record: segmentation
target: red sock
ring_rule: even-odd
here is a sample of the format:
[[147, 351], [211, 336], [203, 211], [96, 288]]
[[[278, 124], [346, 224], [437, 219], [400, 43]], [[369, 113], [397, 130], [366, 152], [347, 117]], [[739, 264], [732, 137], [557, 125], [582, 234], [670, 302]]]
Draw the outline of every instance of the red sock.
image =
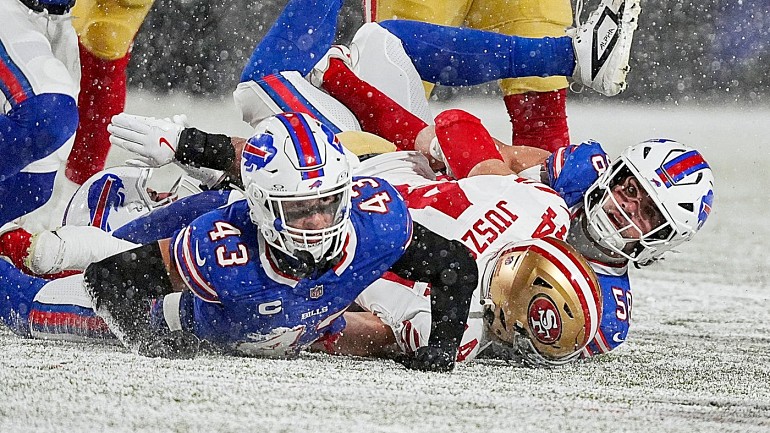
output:
[[24, 264], [24, 260], [26, 256], [31, 243], [31, 234], [22, 228], [19, 228], [0, 235], [0, 255], [8, 258], [16, 268], [20, 269], [26, 273], [30, 273]]
[[444, 111], [436, 117], [435, 131], [447, 164], [457, 179], [465, 178], [473, 167], [486, 160], [494, 159], [503, 160], [498, 148], [488, 131], [481, 123], [480, 119], [462, 110], [453, 109]]
[[80, 271], [72, 270], [67, 270], [53, 274], [36, 275], [25, 265], [24, 260], [26, 259], [31, 243], [32, 234], [21, 228], [19, 228], [0, 235], [0, 255], [8, 258], [16, 268], [29, 275], [40, 277], [46, 279], [56, 279], [80, 273]]
[[513, 127], [513, 144], [540, 148], [552, 152], [569, 144], [569, 133], [566, 112], [566, 88], [557, 91], [547, 92], [530, 92], [522, 94], [507, 95], [504, 99]]
[[126, 69], [129, 59], [129, 54], [117, 60], [103, 60], [90, 53], [83, 45], [79, 43], [82, 76], [78, 105], [80, 117], [74, 145], [67, 162], [66, 177], [77, 184], [82, 184], [91, 176], [104, 168], [108, 152], [110, 148], [109, 135], [106, 129], [113, 115], [118, 114], [124, 110], [126, 97]]
[[414, 142], [418, 133], [428, 125], [373, 86], [357, 77], [340, 59], [331, 59], [329, 68], [324, 75], [323, 88], [332, 96], [341, 102], [351, 110], [357, 118], [363, 130], [377, 135], [394, 143], [399, 150], [414, 150]]

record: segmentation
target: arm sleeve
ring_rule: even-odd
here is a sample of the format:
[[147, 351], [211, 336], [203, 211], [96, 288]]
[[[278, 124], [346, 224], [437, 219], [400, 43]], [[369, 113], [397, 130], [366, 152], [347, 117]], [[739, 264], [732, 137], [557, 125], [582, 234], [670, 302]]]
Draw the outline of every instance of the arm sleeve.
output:
[[409, 280], [425, 282], [431, 284], [431, 330], [428, 346], [438, 347], [451, 352], [456, 351], [465, 329], [472, 295], [478, 283], [478, 269], [471, 252], [461, 242], [446, 239], [432, 232], [418, 223], [414, 223], [414, 232], [412, 242], [398, 262], [391, 268], [391, 272]]
[[84, 274], [86, 287], [94, 301], [95, 309], [100, 316], [109, 318], [110, 329], [122, 338], [127, 345], [141, 344], [152, 338], [150, 320], [149, 301], [154, 298], [159, 298], [174, 291], [163, 260], [159, 244], [154, 242], [107, 258], [89, 265]]

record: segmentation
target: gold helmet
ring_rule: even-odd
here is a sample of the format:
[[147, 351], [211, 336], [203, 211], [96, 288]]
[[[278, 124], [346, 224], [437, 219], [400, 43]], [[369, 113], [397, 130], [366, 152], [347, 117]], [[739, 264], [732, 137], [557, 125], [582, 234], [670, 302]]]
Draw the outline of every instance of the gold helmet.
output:
[[576, 358], [580, 352], [594, 337], [598, 329], [602, 311], [602, 297], [596, 275], [582, 256], [572, 247], [563, 241], [553, 238], [544, 238], [512, 243], [502, 249], [488, 265], [483, 282], [486, 298], [491, 300], [492, 304], [486, 312], [490, 331], [505, 348], [508, 356], [531, 366], [547, 366], [564, 364]]

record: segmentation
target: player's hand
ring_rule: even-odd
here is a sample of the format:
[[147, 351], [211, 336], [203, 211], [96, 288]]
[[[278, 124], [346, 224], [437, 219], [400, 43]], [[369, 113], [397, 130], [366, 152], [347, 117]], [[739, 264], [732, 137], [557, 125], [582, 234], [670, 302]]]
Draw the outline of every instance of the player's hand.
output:
[[455, 355], [441, 348], [429, 346], [425, 346], [417, 349], [411, 357], [405, 356], [396, 358], [396, 361], [413, 370], [440, 372], [449, 372], [453, 370], [455, 363]]
[[175, 158], [175, 153], [179, 143], [181, 133], [184, 129], [182, 116], [174, 116], [180, 119], [179, 123], [171, 120], [140, 116], [121, 113], [113, 117], [107, 128], [110, 133], [110, 143], [136, 154], [136, 159], [152, 167], [158, 167], [172, 162]]

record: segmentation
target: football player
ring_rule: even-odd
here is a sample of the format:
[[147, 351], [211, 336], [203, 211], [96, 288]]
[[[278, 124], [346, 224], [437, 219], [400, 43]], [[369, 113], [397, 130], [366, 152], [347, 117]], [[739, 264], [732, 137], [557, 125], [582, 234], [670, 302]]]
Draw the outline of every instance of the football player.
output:
[[1, 0], [0, 5], [0, 130], [0, 151], [6, 156], [0, 163], [0, 226], [40, 207], [50, 199], [57, 170], [69, 151], [78, 121], [76, 101], [78, 95], [80, 74], [77, 53], [77, 39], [70, 20], [70, 10], [75, 0]]
[[[592, 270], [573, 248], [558, 239], [567, 235], [571, 217], [562, 198], [545, 185], [513, 175], [503, 176], [478, 176], [456, 180], [431, 180], [417, 173], [415, 167], [428, 162], [406, 152], [395, 152], [372, 157], [363, 162], [357, 172], [386, 178], [402, 192], [413, 219], [446, 238], [460, 241], [472, 251], [480, 270], [480, 278], [471, 306], [471, 314], [457, 357], [457, 361], [469, 361], [495, 342], [488, 351], [532, 366], [559, 365], [575, 358], [596, 333], [601, 319], [602, 295]], [[431, 306], [428, 298], [432, 287], [387, 273], [364, 291], [355, 302], [375, 315], [365, 312], [352, 312], [347, 315], [350, 325], [335, 344], [324, 348], [332, 353], [385, 356], [396, 342], [399, 354], [407, 354], [425, 345], [430, 333]], [[551, 301], [535, 302], [543, 296]], [[540, 321], [550, 316], [547, 325]], [[528, 308], [532, 317], [526, 320]]]
[[[447, 26], [465, 26], [472, 29], [485, 30], [506, 35], [514, 35], [533, 38], [562, 36], [572, 22], [570, 2], [566, 0], [453, 0], [446, 1], [430, 0], [365, 0], [365, 20], [372, 22], [382, 22], [393, 19], [415, 20]], [[553, 151], [570, 143], [566, 115], [567, 80], [560, 76], [548, 77], [531, 77], [504, 79], [499, 82], [513, 129], [512, 144], [531, 146]], [[630, 2], [624, 6], [622, 1], [614, 1], [614, 13], [605, 17], [607, 25], [629, 12]], [[443, 76], [425, 77], [433, 83], [444, 82], [448, 75], [445, 70]], [[576, 26], [580, 26], [579, 19], [583, 1], [579, 1], [576, 13]], [[483, 47], [478, 47], [475, 54], [483, 54]], [[469, 52], [458, 55], [460, 59]], [[443, 66], [445, 62], [437, 62]]]
[[[402, 362], [410, 368], [441, 371], [451, 370], [467, 316], [470, 300], [478, 278], [476, 265], [469, 250], [459, 242], [447, 240], [412, 222], [400, 195], [381, 179], [351, 176], [351, 167], [340, 143], [327, 128], [307, 115], [288, 113], [263, 120], [236, 159], [234, 147], [226, 145], [193, 146], [201, 142], [180, 140], [170, 143], [178, 160], [224, 167], [239, 163], [246, 199], [203, 215], [169, 239], [135, 248], [89, 265], [84, 274], [50, 281], [28, 277], [7, 263], [1, 264], [3, 319], [17, 333], [29, 336], [37, 324], [46, 328], [45, 314], [34, 312], [38, 301], [63, 287], [91, 295], [95, 308], [125, 344], [148, 356], [190, 356], [196, 353], [199, 339], [227, 352], [265, 356], [293, 356], [316, 340], [334, 337], [344, 326], [343, 312], [358, 294], [388, 268], [403, 277], [431, 283], [433, 305], [444, 313], [435, 317], [430, 344]], [[446, 255], [430, 254], [436, 249], [446, 251]], [[43, 324], [34, 321], [43, 315]]]
[[79, 50], [82, 77], [80, 82], [81, 88], [78, 104], [81, 115], [75, 140], [66, 165], [66, 177], [76, 185], [80, 185], [97, 172], [103, 169], [110, 146], [106, 127], [111, 117], [123, 111], [126, 97], [126, 71], [130, 56], [129, 52], [131, 44], [153, 3], [153, 0], [78, 0], [72, 11], [72, 23], [79, 38]]

